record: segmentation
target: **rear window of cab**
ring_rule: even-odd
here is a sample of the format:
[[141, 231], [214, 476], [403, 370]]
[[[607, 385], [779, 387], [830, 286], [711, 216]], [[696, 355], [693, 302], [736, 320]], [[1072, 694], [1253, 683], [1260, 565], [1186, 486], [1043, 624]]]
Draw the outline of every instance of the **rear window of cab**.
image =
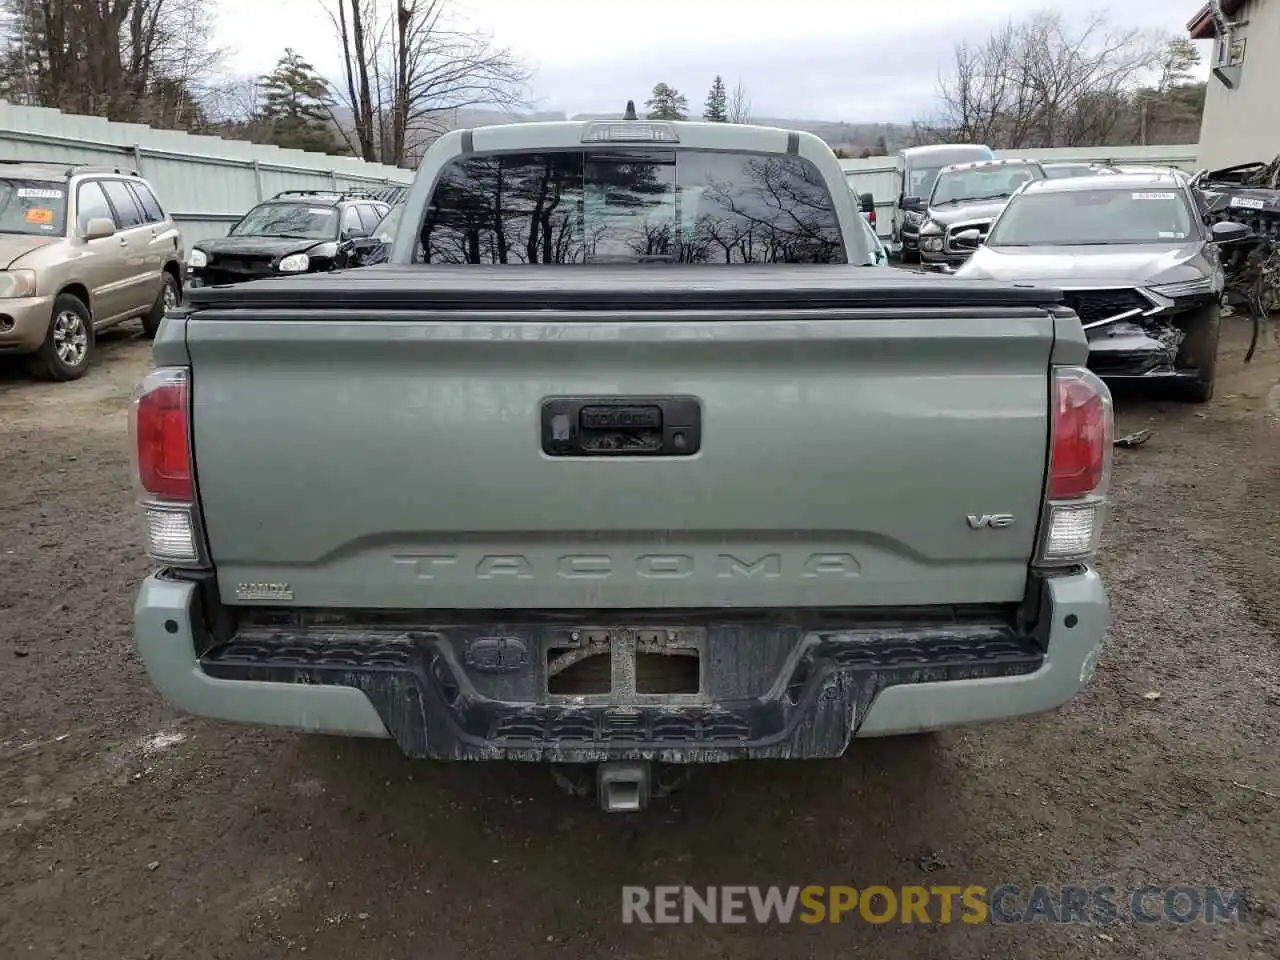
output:
[[573, 264], [639, 262], [747, 264], [776, 263], [845, 263], [846, 257], [837, 212], [822, 175], [812, 163], [797, 156], [659, 149], [605, 150], [470, 156], [450, 163], [437, 182], [423, 222], [415, 261], [440, 264]]

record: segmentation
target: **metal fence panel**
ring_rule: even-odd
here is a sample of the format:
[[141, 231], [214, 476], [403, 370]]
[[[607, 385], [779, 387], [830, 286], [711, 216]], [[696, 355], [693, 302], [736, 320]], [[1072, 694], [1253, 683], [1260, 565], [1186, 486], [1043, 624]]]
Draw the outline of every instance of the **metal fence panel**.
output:
[[288, 189], [376, 188], [387, 185], [408, 185], [414, 171], [360, 160], [151, 128], [145, 125], [109, 122], [100, 118], [67, 114], [51, 109], [0, 103], [0, 159], [52, 161], [105, 165], [138, 172], [150, 181], [162, 203], [181, 228], [188, 247], [198, 240], [221, 235], [258, 201]]

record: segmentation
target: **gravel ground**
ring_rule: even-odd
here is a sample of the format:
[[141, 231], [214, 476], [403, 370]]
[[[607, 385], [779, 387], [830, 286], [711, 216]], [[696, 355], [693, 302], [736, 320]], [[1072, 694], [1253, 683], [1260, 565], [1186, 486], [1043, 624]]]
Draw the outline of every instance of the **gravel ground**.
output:
[[[1102, 562], [1114, 604], [1114, 630], [1092, 687], [1054, 715], [923, 738], [862, 743], [840, 762], [742, 765], [707, 770], [683, 793], [638, 818], [608, 817], [558, 792], [543, 770], [519, 766], [411, 764], [389, 745], [242, 729], [181, 717], [155, 694], [130, 646], [130, 604], [144, 570], [127, 472], [125, 410], [129, 392], [148, 362], [147, 345], [128, 332], [104, 336], [100, 363], [86, 380], [62, 386], [29, 383], [15, 364], [0, 366], [0, 958], [446, 958], [468, 956], [774, 960], [779, 956], [912, 958], [1273, 957], [1280, 955], [1280, 766], [1276, 747], [1280, 691], [1280, 348], [1270, 344], [1244, 369], [1242, 330], [1226, 331], [1218, 400], [1204, 408], [1120, 398], [1120, 429], [1155, 428], [1145, 447], [1117, 451], [1115, 503]], [[1250, 886], [1251, 907], [1244, 923], [1174, 927], [1051, 925], [632, 926], [620, 923], [621, 884], [1062, 884]]]

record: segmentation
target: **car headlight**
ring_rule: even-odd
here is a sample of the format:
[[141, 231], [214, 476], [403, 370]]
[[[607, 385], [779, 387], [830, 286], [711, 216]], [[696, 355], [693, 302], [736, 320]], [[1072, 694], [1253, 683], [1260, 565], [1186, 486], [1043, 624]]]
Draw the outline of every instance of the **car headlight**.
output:
[[310, 259], [308, 255], [304, 253], [298, 253], [283, 257], [277, 265], [277, 270], [284, 273], [303, 272], [307, 271], [310, 263]]
[[18, 270], [0, 271], [0, 298], [24, 298], [36, 296], [36, 272], [31, 270], [20, 269]]
[[923, 236], [920, 241], [921, 249], [927, 252], [941, 252], [943, 245], [941, 236], [935, 235]]
[[192, 268], [202, 268], [206, 266], [208, 261], [205, 252], [199, 249], [191, 249], [188, 259], [188, 266]]
[[1154, 292], [1169, 297], [1174, 298], [1216, 294], [1220, 289], [1214, 277], [1202, 277], [1192, 280], [1160, 285], [1149, 287]]
[[908, 210], [905, 214], [905, 223], [908, 225], [915, 226], [920, 224], [924, 220], [924, 215], [918, 211]]

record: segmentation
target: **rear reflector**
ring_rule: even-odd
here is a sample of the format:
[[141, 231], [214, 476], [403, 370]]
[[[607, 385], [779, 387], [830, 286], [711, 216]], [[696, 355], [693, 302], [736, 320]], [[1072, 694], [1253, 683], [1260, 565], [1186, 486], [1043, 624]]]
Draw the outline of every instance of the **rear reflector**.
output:
[[1105, 500], [1072, 504], [1050, 504], [1047, 518], [1047, 525], [1042, 552], [1043, 559], [1048, 562], [1075, 561], [1092, 557], [1097, 551], [1105, 510]]
[[146, 376], [134, 394], [131, 424], [135, 445], [137, 479], [143, 491], [157, 498], [190, 503], [194, 498], [188, 425], [189, 409], [189, 382], [187, 369], [182, 368], [159, 368]]
[[158, 562], [185, 565], [199, 564], [201, 557], [191, 508], [184, 506], [175, 506], [144, 504], [144, 531], [147, 553]]

